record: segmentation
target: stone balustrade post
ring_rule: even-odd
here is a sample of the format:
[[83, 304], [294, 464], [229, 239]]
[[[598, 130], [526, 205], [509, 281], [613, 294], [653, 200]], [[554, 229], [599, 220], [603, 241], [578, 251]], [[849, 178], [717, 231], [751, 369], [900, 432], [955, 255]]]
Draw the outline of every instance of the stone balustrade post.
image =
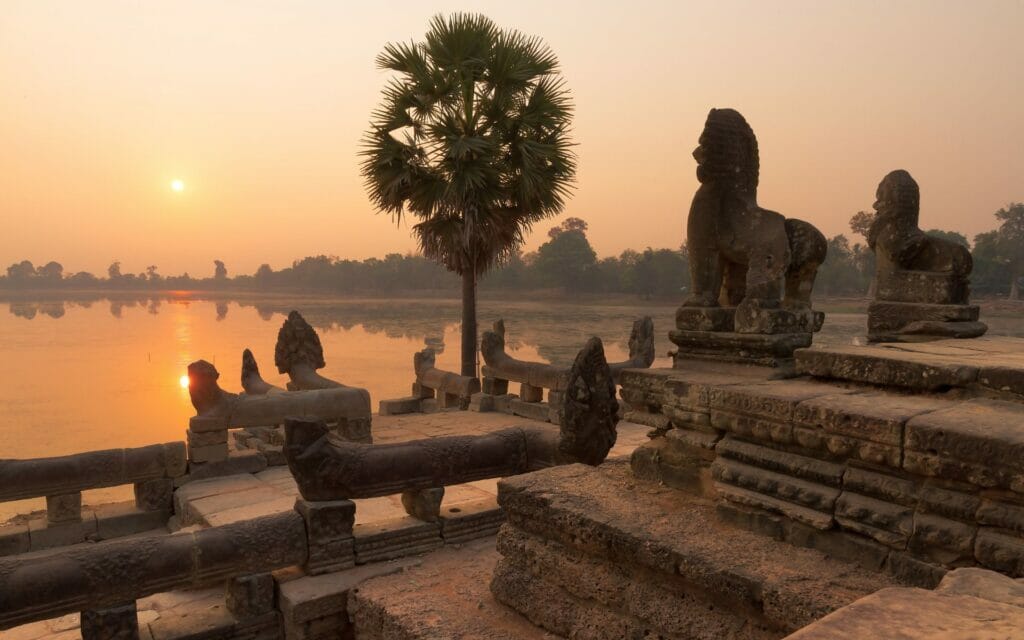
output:
[[199, 463], [226, 460], [228, 456], [228, 425], [226, 419], [217, 417], [192, 416], [189, 421], [189, 427], [186, 432], [188, 447], [188, 457], [190, 462]]
[[509, 382], [508, 380], [485, 376], [483, 379], [482, 390], [484, 394], [495, 395], [504, 395], [508, 393], [508, 388]]
[[240, 620], [249, 620], [275, 611], [274, 600], [275, 584], [271, 573], [259, 573], [244, 576], [240, 576], [228, 579], [225, 588], [225, 597], [226, 605], [233, 615]]
[[521, 384], [520, 398], [523, 402], [536, 403], [542, 402], [543, 398], [543, 388], [531, 385], [525, 382]]
[[407, 514], [425, 522], [435, 522], [439, 520], [441, 504], [445, 491], [443, 487], [404, 491], [401, 495], [402, 504]]
[[350, 500], [322, 501], [307, 501], [298, 497], [295, 506], [296, 511], [302, 515], [305, 524], [308, 543], [308, 557], [304, 570], [312, 576], [341, 570], [352, 567], [355, 563], [353, 530], [355, 514], [355, 504]]
[[151, 511], [168, 510], [173, 508], [173, 501], [174, 481], [170, 478], [151, 479], [134, 483], [135, 506], [142, 511]]
[[412, 384], [412, 396], [417, 398], [424, 399], [435, 398], [435, 390], [429, 387], [424, 386], [421, 382], [417, 381]]
[[139, 634], [136, 601], [126, 604], [103, 609], [81, 611], [80, 628], [82, 640], [139, 640]]
[[82, 520], [81, 508], [82, 504], [82, 499], [81, 492], [75, 492], [66, 494], [50, 496], [46, 496], [47, 512], [47, 524], [56, 524], [68, 522], [77, 522]]

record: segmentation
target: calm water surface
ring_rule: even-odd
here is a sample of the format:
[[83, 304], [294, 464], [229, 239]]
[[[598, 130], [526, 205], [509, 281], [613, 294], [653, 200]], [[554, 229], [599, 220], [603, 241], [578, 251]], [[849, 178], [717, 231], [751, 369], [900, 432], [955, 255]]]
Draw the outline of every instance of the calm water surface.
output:
[[[239, 391], [241, 351], [252, 348], [266, 380], [284, 387], [285, 379], [273, 366], [273, 349], [279, 327], [290, 309], [298, 309], [320, 333], [327, 363], [323, 375], [370, 391], [374, 409], [379, 399], [408, 395], [413, 378], [412, 355], [427, 344], [444, 350], [438, 355], [438, 367], [458, 371], [459, 303], [454, 300], [335, 300], [271, 297], [247, 300], [198, 299], [185, 294], [143, 299], [17, 300], [0, 302], [0, 338], [4, 365], [0, 370], [0, 405], [5, 409], [0, 429], [4, 458], [28, 458], [181, 440], [193, 409], [179, 381], [189, 362], [203, 358], [218, 366], [223, 389]], [[508, 349], [522, 359], [568, 364], [590, 334], [603, 337], [609, 361], [625, 359], [631, 321], [641, 313], [654, 316], [658, 366], [669, 366], [667, 332], [673, 325], [675, 303], [621, 305], [483, 301], [478, 312], [481, 330], [501, 316], [506, 320]], [[815, 344], [852, 344], [864, 333], [864, 314], [832, 312]], [[987, 317], [994, 335], [1024, 335], [1024, 319]], [[89, 492], [86, 502], [125, 498], [125, 489]], [[0, 518], [24, 507], [13, 503], [0, 506]]]

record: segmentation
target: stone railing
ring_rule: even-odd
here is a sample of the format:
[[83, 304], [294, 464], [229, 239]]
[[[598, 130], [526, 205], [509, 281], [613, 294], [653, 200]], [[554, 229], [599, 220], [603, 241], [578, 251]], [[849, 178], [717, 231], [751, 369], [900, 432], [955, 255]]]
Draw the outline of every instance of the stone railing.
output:
[[479, 379], [436, 368], [436, 356], [434, 350], [428, 348], [416, 353], [413, 362], [416, 379], [412, 386], [412, 392], [410, 396], [395, 399], [381, 400], [379, 407], [379, 415], [394, 415], [419, 412], [430, 413], [437, 410], [451, 408], [468, 409], [473, 395], [479, 393], [481, 389]]
[[31, 555], [0, 558], [0, 630], [81, 611], [82, 638], [139, 638], [136, 599], [173, 590], [207, 587], [227, 580], [226, 603], [238, 621], [234, 628], [240, 637], [250, 637], [241, 632], [269, 632], [277, 638], [278, 616], [274, 606], [274, 581], [269, 571], [305, 563], [308, 553], [307, 532], [303, 516], [294, 510], [194, 532], [114, 540]]
[[[219, 373], [212, 364], [202, 360], [190, 364], [188, 368], [190, 397], [198, 414], [190, 419], [187, 435], [190, 463], [220, 462], [228, 458], [228, 430], [236, 429], [278, 428], [287, 416], [302, 416], [315, 417], [325, 420], [339, 436], [355, 441], [371, 442], [371, 431], [370, 395], [366, 390], [354, 387], [338, 386], [299, 391], [279, 391], [256, 394], [235, 394], [222, 390], [218, 384]], [[280, 444], [267, 442], [261, 449], [271, 463], [284, 464]]]
[[[482, 369], [483, 377], [482, 395], [472, 402], [470, 409], [482, 411], [495, 410], [558, 424], [560, 420], [569, 369], [545, 363], [524, 361], [510, 356], [505, 350], [505, 329], [503, 319], [494, 323], [493, 330], [484, 332], [481, 342], [481, 351], [485, 364]], [[654, 336], [653, 321], [649, 316], [634, 321], [629, 341], [629, 360], [608, 364], [614, 381], [618, 382], [621, 372], [627, 369], [650, 367], [654, 360]], [[509, 395], [509, 382], [519, 382], [520, 386], [518, 397]], [[547, 402], [543, 402], [545, 389], [549, 390]]]
[[[22, 524], [16, 523], [0, 527], [0, 556], [4, 556], [93, 540], [117, 537], [164, 526], [171, 515], [175, 479], [184, 475], [187, 469], [186, 452], [183, 441], [136, 448], [103, 450], [58, 457], [17, 460], [0, 460], [0, 502], [46, 497], [46, 514]], [[83, 510], [81, 491], [134, 484], [135, 503], [109, 504]]]
[[[603, 461], [616, 440], [618, 413], [615, 389], [599, 338], [592, 338], [567, 372], [567, 398], [558, 429], [545, 425], [510, 428], [484, 435], [436, 437], [393, 444], [369, 445], [332, 438], [322, 421], [292, 417], [285, 422], [285, 457], [304, 501], [299, 504], [310, 531], [309, 560], [305, 569], [311, 573], [330, 571], [377, 559], [386, 547], [394, 555], [398, 536], [406, 538], [400, 544], [416, 552], [481, 535], [481, 528], [493, 533], [502, 519], [501, 512], [493, 508], [475, 518], [441, 516], [441, 504], [446, 486], [520, 474], [549, 466], [579, 462], [595, 465]], [[352, 499], [370, 498], [400, 494], [407, 514], [423, 522], [423, 526], [406, 526], [386, 539], [380, 536], [353, 537], [356, 506]]]

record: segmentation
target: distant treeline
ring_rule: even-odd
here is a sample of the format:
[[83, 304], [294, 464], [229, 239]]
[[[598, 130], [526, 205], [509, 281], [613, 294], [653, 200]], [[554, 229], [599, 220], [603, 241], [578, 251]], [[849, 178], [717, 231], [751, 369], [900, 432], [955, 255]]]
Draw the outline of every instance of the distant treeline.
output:
[[[321, 255], [295, 261], [291, 266], [276, 271], [264, 263], [252, 274], [229, 275], [225, 263], [215, 259], [212, 277], [196, 278], [189, 275], [163, 276], [153, 264], [140, 273], [123, 272], [120, 261], [110, 264], [105, 278], [86, 272], [66, 274], [62, 265], [54, 261], [38, 267], [26, 260], [8, 267], [5, 276], [0, 276], [0, 288], [17, 289], [227, 290], [280, 292], [379, 293], [419, 291], [459, 291], [460, 278], [420, 255], [396, 253], [360, 261]], [[523, 291], [555, 288], [570, 293], [598, 293], [633, 294], [648, 298], [680, 296], [689, 285], [689, 264], [685, 244], [678, 249], [625, 250], [617, 257], [598, 258], [587, 237], [587, 223], [579, 218], [569, 218], [548, 232], [548, 240], [535, 252], [519, 254], [481, 279], [480, 289]], [[974, 258], [972, 290], [979, 295], [1019, 297], [1019, 282], [1024, 274], [1024, 204], [1016, 203], [995, 213], [1001, 227], [976, 236], [973, 245], [960, 233], [936, 230], [926, 232], [968, 245]], [[875, 269], [874, 254], [864, 242], [852, 242], [842, 233], [830, 239], [827, 261], [820, 268], [814, 291], [819, 296], [860, 296], [868, 293]], [[850, 220], [852, 232], [865, 238], [873, 215], [861, 211]]]

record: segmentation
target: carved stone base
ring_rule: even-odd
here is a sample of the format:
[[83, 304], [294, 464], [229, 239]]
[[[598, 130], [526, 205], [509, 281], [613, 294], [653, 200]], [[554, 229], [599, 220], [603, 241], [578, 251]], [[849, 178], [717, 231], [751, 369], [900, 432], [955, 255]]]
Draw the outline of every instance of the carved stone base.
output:
[[878, 278], [876, 296], [878, 300], [887, 301], [933, 304], [947, 304], [967, 301], [969, 294], [969, 285], [967, 280], [954, 277], [949, 274], [924, 271], [898, 271], [886, 274], [880, 274]]
[[987, 330], [987, 325], [978, 321], [979, 309], [978, 305], [958, 305], [903, 302], [874, 301], [868, 307], [868, 339], [873, 342], [913, 342], [944, 338], [972, 338], [982, 336]]
[[809, 332], [795, 333], [761, 334], [680, 330], [669, 332], [669, 339], [680, 348], [674, 355], [674, 366], [678, 367], [687, 360], [695, 359], [745, 363], [772, 367], [787, 368], [792, 365], [793, 352], [797, 349], [811, 346], [813, 334]]
[[765, 308], [754, 302], [745, 303], [737, 307], [694, 307], [680, 306], [676, 312], [676, 326], [678, 330], [716, 332], [735, 332], [749, 334], [775, 334], [816, 332], [820, 330], [824, 320], [824, 312], [807, 309]]

